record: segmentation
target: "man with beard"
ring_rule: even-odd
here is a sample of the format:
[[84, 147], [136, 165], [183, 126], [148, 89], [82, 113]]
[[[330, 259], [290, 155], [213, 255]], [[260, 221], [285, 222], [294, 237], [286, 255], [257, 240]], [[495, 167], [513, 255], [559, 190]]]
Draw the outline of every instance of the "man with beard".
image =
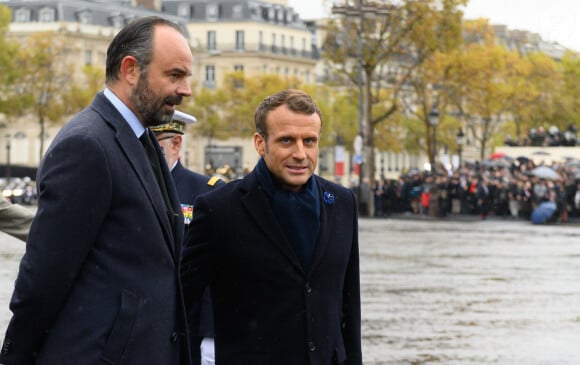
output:
[[20, 364], [189, 364], [185, 311], [179, 281], [179, 257], [183, 235], [183, 220], [177, 193], [155, 137], [148, 127], [171, 121], [176, 105], [191, 94], [190, 83], [192, 54], [179, 25], [158, 17], [146, 17], [131, 22], [117, 34], [108, 48], [106, 67], [106, 89], [98, 94], [89, 107], [79, 113], [61, 129], [46, 153], [38, 172], [38, 210], [31, 226], [25, 254], [22, 259], [10, 306], [13, 316], [8, 326], [0, 355], [0, 365]]

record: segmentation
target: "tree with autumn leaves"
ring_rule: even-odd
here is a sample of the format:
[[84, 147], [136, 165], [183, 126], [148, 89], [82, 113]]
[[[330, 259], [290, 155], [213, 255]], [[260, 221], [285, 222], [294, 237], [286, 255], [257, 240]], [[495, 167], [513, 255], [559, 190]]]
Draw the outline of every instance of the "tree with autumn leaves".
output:
[[[580, 122], [579, 115], [574, 113], [573, 100], [566, 96], [571, 94], [566, 88], [565, 71], [571, 60], [578, 57], [572, 53], [565, 55], [564, 60], [560, 62], [541, 52], [518, 49], [511, 50], [498, 43], [488, 20], [464, 21], [464, 41], [462, 47], [450, 52], [438, 55], [435, 68], [443, 69], [446, 76], [442, 79], [440, 98], [446, 100], [445, 113], [453, 115], [464, 129], [468, 131], [479, 152], [479, 159], [484, 160], [489, 147], [502, 143], [506, 134], [518, 139], [524, 139], [529, 129], [537, 126], [554, 125], [561, 128], [571, 123]], [[578, 84], [578, 80], [571, 83]]]
[[307, 85], [294, 78], [284, 79], [272, 74], [268, 74], [253, 76], [245, 76], [240, 72], [232, 72], [225, 76], [223, 87], [218, 89], [212, 89], [198, 88], [194, 83], [192, 97], [185, 99], [180, 109], [196, 116], [201, 122], [194, 125], [193, 129], [197, 134], [206, 138], [210, 145], [212, 140], [223, 140], [233, 137], [246, 138], [251, 137], [255, 130], [254, 121], [255, 110], [261, 101], [266, 97], [284, 89], [293, 88], [302, 89], [310, 93], [320, 107], [323, 117], [323, 125], [320, 143], [322, 147], [329, 147], [346, 140], [352, 141], [356, 133], [356, 105], [352, 103], [353, 95], [347, 91], [339, 93], [329, 85]]
[[[394, 134], [397, 139], [380, 150], [399, 151], [404, 140], [406, 150], [428, 154], [431, 163], [435, 163], [433, 144], [450, 146], [455, 151], [455, 136], [459, 127], [467, 131], [483, 160], [490, 146], [501, 140], [506, 133], [513, 133], [520, 137], [532, 125], [549, 123], [556, 125], [580, 122], [574, 102], [574, 91], [579, 79], [563, 76], [575, 74], [570, 66], [577, 65], [577, 55], [568, 54], [561, 63], [539, 52], [525, 52], [521, 49], [511, 50], [499, 42], [487, 20], [464, 21], [460, 8], [466, 1], [402, 1], [395, 3], [391, 1], [343, 1], [333, 8], [337, 18], [330, 22], [327, 31], [329, 35], [325, 41], [324, 56], [331, 68], [354, 90], [359, 86], [359, 64], [363, 72], [363, 100], [361, 133], [366, 144], [365, 161], [371, 162], [367, 172], [374, 177], [374, 151], [378, 141], [386, 141]], [[438, 110], [439, 122], [436, 126], [429, 123], [429, 112], [433, 110]]]
[[[416, 84], [423, 84], [423, 91], [434, 85], [425, 78], [424, 65], [431, 60], [438, 51], [444, 51], [454, 47], [461, 35], [461, 13], [458, 6], [465, 4], [466, 0], [424, 1], [406, 0], [395, 3], [391, 1], [345, 1], [333, 7], [333, 12], [341, 15], [329, 21], [323, 54], [329, 65], [337, 74], [352, 85], [361, 88], [363, 104], [360, 111], [362, 120], [359, 127], [359, 131], [364, 140], [363, 165], [368, 166], [362, 171], [365, 177], [375, 177], [374, 155], [376, 147], [375, 140], [384, 140], [388, 138], [388, 134], [376, 136], [378, 131], [396, 131], [402, 116], [411, 118], [410, 111], [420, 120], [427, 121], [427, 113], [431, 108], [433, 95], [416, 95]], [[426, 129], [426, 146], [431, 144], [429, 124], [425, 122]], [[395, 149], [401, 148], [398, 141], [406, 139], [394, 136]]]

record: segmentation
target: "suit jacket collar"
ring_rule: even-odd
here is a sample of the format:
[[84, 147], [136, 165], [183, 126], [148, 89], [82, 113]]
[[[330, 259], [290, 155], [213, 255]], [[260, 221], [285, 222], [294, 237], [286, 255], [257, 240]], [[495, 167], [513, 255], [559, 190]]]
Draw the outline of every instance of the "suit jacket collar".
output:
[[271, 207], [271, 204], [266, 193], [259, 184], [258, 178], [255, 169], [243, 179], [240, 188], [246, 193], [241, 196], [241, 203], [245, 206], [248, 213], [255, 221], [257, 226], [261, 228], [269, 241], [273, 243], [288, 259], [295, 268], [302, 271], [302, 266], [297, 256], [294, 252], [292, 247], [285, 236], [279, 223], [276, 219]]
[[[170, 173], [165, 163], [160, 163], [167, 188], [170, 200], [172, 204], [173, 210], [177, 216], [172, 227], [163, 198], [157, 186], [156, 179], [152, 171], [147, 157], [140, 142], [133, 131], [110, 101], [102, 93], [98, 93], [90, 106], [94, 111], [101, 115], [103, 119], [115, 132], [115, 138], [120, 149], [139, 179], [153, 207], [162, 227], [169, 248], [173, 256], [176, 261], [180, 251], [183, 229], [183, 219], [179, 219], [181, 212], [177, 195]], [[158, 143], [154, 142], [160, 162], [165, 161]], [[149, 133], [152, 140], [156, 141], [155, 136], [148, 130], [145, 131]]]

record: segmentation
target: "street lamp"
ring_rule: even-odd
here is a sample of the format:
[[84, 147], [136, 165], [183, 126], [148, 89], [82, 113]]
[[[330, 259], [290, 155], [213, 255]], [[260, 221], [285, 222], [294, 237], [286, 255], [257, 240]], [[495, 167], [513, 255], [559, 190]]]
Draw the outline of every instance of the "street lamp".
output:
[[10, 144], [11, 135], [7, 133], [5, 136], [6, 146], [6, 183], [7, 187], [10, 183], [11, 173], [11, 157], [10, 159], [11, 142]]
[[464, 142], [464, 138], [465, 136], [461, 128], [460, 127], [456, 135], [456, 142], [458, 150], [459, 160], [459, 169], [461, 169], [462, 165], [462, 149]]
[[437, 150], [436, 145], [436, 129], [439, 123], [439, 117], [440, 115], [436, 107], [437, 106], [433, 106], [431, 110], [428, 114], [428, 121], [432, 128], [432, 151], [431, 155], [432, 157], [432, 161], [430, 161], [432, 165], [432, 168], [435, 167]]

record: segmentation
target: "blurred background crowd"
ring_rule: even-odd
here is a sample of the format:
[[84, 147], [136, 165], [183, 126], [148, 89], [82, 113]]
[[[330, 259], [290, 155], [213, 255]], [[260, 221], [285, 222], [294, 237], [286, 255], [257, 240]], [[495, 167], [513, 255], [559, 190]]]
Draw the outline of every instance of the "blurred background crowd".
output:
[[25, 205], [31, 205], [36, 204], [37, 194], [35, 182], [29, 177], [14, 177], [10, 178], [0, 178], [0, 187], [2, 195], [9, 201], [13, 203]]
[[493, 216], [515, 219], [528, 219], [536, 223], [565, 222], [572, 217], [580, 217], [580, 161], [569, 159], [563, 163], [537, 164], [533, 160], [526, 157], [511, 158], [502, 154], [495, 154], [489, 160], [473, 163], [466, 163], [458, 169], [449, 170], [439, 169], [440, 173], [412, 170], [403, 174], [397, 179], [387, 179], [372, 182], [366, 181], [361, 184], [360, 193], [360, 216], [387, 217], [396, 214], [410, 214], [444, 218], [450, 215], [473, 215], [483, 219]]

